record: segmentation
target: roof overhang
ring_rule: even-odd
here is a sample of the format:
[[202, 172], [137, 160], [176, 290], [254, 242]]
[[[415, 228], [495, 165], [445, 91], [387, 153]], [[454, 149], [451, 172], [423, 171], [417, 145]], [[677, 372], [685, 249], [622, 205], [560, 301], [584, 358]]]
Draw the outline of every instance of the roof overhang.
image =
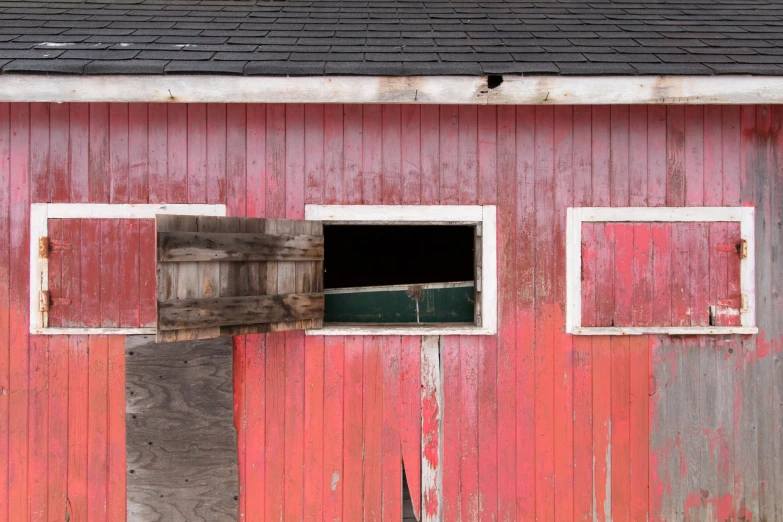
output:
[[[417, 104], [548, 104], [768, 104], [783, 103], [783, 76], [505, 76], [499, 85], [489, 89], [488, 77], [460, 76], [381, 77], [375, 76], [260, 77], [203, 75], [70, 76], [14, 75], [0, 75], [0, 102], [161, 102], [176, 103], [199, 102], [248, 103], [394, 103]], [[490, 83], [497, 84], [501, 77], [495, 76]]]

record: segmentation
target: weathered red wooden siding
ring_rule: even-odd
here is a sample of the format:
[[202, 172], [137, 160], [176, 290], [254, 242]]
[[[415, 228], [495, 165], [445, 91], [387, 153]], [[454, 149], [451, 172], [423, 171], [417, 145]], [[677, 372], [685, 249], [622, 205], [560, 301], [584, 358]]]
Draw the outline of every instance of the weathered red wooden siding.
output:
[[[781, 200], [783, 196], [783, 107], [519, 107], [255, 105], [0, 104], [0, 520], [123, 520], [125, 507], [123, 338], [98, 336], [28, 337], [28, 227], [30, 202], [112, 202], [227, 203], [230, 215], [302, 218], [305, 203], [388, 204], [498, 204], [499, 335], [491, 338], [447, 337], [443, 340], [444, 396], [443, 506], [446, 520], [574, 520], [783, 519], [783, 322]], [[416, 497], [420, 487], [420, 339], [408, 337], [304, 337], [301, 331], [235, 338], [235, 390], [240, 463], [242, 520], [399, 520], [402, 466]], [[757, 205], [758, 338], [574, 338], [564, 334], [566, 206], [742, 205]], [[617, 276], [587, 281], [599, 297], [586, 305], [586, 314], [600, 322], [618, 313], [625, 322], [662, 324], [683, 306], [667, 285], [681, 276], [676, 261], [654, 260], [652, 285], [646, 278], [644, 244], [665, 245], [670, 238], [660, 226], [593, 226], [597, 247], [590, 261], [598, 272]], [[143, 224], [83, 221], [79, 227], [62, 223], [61, 235], [82, 238], [78, 255], [62, 256], [53, 274], [61, 288], [73, 289], [80, 307], [107, 325], [149, 320], [149, 311], [134, 306], [150, 288], [124, 276], [135, 272], [131, 251], [144, 248]], [[119, 254], [100, 259], [88, 245], [110, 246], [113, 237], [122, 239]], [[653, 293], [651, 300], [632, 300], [612, 285], [629, 285]], [[60, 321], [72, 321], [74, 312], [63, 308]], [[617, 249], [631, 258], [615, 264]], [[733, 283], [716, 279], [714, 289]], [[708, 255], [703, 263], [724, 263]]]

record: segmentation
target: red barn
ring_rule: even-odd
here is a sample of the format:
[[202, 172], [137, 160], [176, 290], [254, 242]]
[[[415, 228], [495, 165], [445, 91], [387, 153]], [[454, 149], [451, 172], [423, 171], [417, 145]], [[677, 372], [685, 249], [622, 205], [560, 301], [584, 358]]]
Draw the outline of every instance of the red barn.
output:
[[593, 2], [353, 2], [111, 1], [96, 3], [0, 2], [0, 403], [0, 521], [297, 520], [593, 520], [783, 520], [783, 58], [783, 10], [778, 4]]

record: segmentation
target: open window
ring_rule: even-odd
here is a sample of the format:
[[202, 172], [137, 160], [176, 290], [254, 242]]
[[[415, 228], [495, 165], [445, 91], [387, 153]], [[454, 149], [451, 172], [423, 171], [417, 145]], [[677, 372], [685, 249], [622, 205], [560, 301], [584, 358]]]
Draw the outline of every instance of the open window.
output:
[[305, 217], [323, 222], [324, 236], [324, 328], [308, 330], [313, 334], [399, 334], [488, 334], [496, 332], [495, 208], [491, 206], [371, 206], [307, 205]]

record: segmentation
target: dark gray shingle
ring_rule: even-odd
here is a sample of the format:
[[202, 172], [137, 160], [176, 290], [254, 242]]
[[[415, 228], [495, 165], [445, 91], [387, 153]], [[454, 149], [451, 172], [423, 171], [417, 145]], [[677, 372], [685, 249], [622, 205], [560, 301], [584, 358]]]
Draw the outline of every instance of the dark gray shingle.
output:
[[639, 0], [598, 0], [588, 3], [575, 1], [473, 0], [258, 0], [104, 0], [100, 3], [66, 0], [12, 1], [0, 1], [0, 69], [7, 73], [128, 74], [363, 75], [439, 75], [540, 74], [583, 75], [642, 74], [694, 75], [729, 74], [783, 75], [783, 4], [765, 1], [659, 0], [652, 3]]

